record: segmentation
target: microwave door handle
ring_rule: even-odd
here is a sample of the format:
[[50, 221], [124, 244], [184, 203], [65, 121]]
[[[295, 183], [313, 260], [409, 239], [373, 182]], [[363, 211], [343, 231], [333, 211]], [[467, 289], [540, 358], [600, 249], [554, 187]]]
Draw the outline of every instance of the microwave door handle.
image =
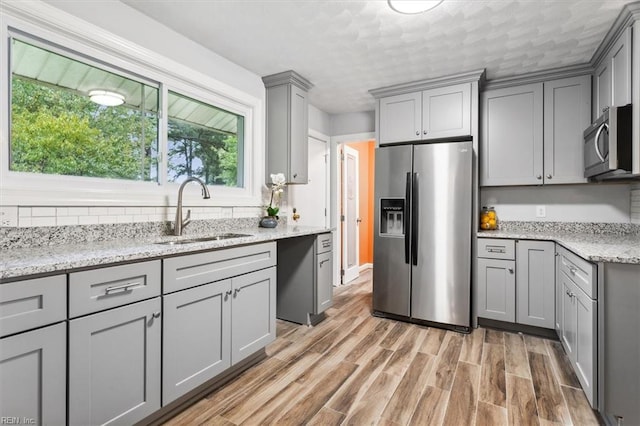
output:
[[601, 134], [604, 129], [609, 130], [609, 127], [607, 123], [603, 123], [598, 130], [595, 137], [594, 142], [595, 151], [597, 155], [600, 159], [602, 163], [606, 163], [606, 160], [602, 155], [599, 148], [599, 139]]

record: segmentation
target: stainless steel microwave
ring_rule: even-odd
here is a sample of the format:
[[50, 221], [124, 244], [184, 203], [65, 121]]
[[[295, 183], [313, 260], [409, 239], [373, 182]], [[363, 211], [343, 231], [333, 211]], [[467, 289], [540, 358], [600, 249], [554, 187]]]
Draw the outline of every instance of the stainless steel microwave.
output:
[[632, 104], [620, 107], [610, 107], [589, 127], [584, 132], [584, 176], [588, 178], [605, 178], [618, 176], [631, 173], [632, 169]]

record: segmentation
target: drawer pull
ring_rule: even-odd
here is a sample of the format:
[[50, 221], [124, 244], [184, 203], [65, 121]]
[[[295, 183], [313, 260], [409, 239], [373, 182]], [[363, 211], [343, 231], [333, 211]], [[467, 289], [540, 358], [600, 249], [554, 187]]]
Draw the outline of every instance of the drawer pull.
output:
[[322, 243], [322, 247], [325, 248], [330, 247], [331, 244], [330, 241], [323, 241]]
[[576, 267], [572, 266], [569, 266], [569, 270], [572, 275], [576, 275], [576, 271], [577, 271]]
[[324, 263], [331, 261], [329, 260], [331, 259], [327, 259], [320, 261], [319, 266], [322, 267]]
[[499, 247], [491, 246], [487, 246], [487, 252], [494, 253], [505, 253], [506, 251], [506, 247]]
[[138, 282], [130, 282], [132, 283], [128, 283], [121, 285], [109, 287], [108, 286], [105, 290], [105, 295], [109, 295], [113, 292], [119, 291], [124, 292], [130, 291], [132, 287], [138, 286], [142, 283]]

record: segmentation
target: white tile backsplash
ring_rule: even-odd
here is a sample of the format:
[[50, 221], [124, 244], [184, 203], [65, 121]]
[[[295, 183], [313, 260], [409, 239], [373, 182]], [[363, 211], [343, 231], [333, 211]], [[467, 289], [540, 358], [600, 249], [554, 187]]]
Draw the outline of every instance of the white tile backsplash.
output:
[[634, 223], [640, 224], [640, 184], [635, 184], [631, 186], [631, 201], [630, 214], [631, 222]]
[[56, 215], [56, 208], [54, 207], [33, 207], [32, 210], [31, 216], [34, 217], [55, 217]]

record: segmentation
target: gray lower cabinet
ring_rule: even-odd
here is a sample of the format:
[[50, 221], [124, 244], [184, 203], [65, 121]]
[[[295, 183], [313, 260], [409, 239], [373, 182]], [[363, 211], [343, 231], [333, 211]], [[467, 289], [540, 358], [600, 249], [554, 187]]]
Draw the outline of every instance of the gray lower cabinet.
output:
[[333, 266], [332, 233], [325, 233], [317, 236], [311, 235], [278, 241], [278, 255], [279, 263], [278, 272], [277, 317], [284, 320], [302, 324], [313, 325], [324, 319], [323, 312], [332, 305], [333, 283]]
[[559, 293], [561, 298], [560, 305], [561, 320], [559, 336], [587, 398], [592, 407], [597, 407], [597, 350], [598, 334], [597, 330], [598, 322], [596, 283], [597, 279], [595, 266], [565, 249], [558, 247], [559, 261], [558, 284], [561, 289]]
[[234, 364], [253, 354], [275, 340], [276, 334], [276, 267], [272, 267], [236, 277], [231, 280], [232, 287], [231, 320], [231, 362]]
[[229, 367], [254, 354], [276, 339], [276, 243], [270, 242], [163, 259], [163, 318], [162, 405], [164, 406], [223, 372]]
[[477, 281], [477, 317], [553, 329], [555, 320], [555, 243], [547, 241], [539, 241], [478, 238]]
[[509, 322], [515, 322], [515, 291], [516, 287], [515, 282], [515, 261], [511, 260], [492, 259], [478, 258], [477, 263], [478, 271], [477, 275], [478, 297], [478, 307], [477, 314], [479, 317]]
[[555, 243], [548, 241], [535, 241], [519, 240], [516, 245], [516, 301], [517, 323], [552, 329], [554, 328], [555, 312]]
[[130, 425], [146, 417], [160, 408], [161, 305], [159, 296], [149, 300], [74, 319], [69, 322], [69, 425], [75, 425]]
[[64, 425], [66, 421], [66, 323], [62, 322], [57, 324], [0, 339], [0, 418], [4, 424]]
[[162, 406], [166, 405], [192, 389], [221, 373], [231, 365], [231, 279], [212, 283], [163, 296], [163, 313]]

